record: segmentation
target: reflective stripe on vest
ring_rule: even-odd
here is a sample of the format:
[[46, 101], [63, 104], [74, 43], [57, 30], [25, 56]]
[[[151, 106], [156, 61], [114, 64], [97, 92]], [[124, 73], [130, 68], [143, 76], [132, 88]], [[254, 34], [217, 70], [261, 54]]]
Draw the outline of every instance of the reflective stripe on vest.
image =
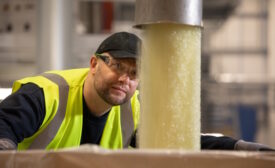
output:
[[45, 74], [41, 74], [41, 75], [55, 83], [59, 86], [59, 105], [56, 114], [53, 119], [47, 127], [37, 136], [29, 147], [29, 149], [45, 149], [50, 142], [52, 141], [59, 129], [63, 120], [64, 120], [66, 111], [69, 88], [68, 84], [64, 78], [56, 74], [44, 73]]
[[[45, 149], [49, 143], [53, 140], [57, 133], [65, 117], [69, 90], [69, 86], [65, 79], [61, 76], [57, 74], [49, 73], [45, 73], [40, 75], [50, 80], [55, 83], [59, 86], [59, 105], [56, 113], [54, 117], [47, 127], [36, 137], [29, 147], [29, 149]], [[121, 112], [120, 110], [121, 115], [120, 122], [121, 120], [122, 136], [123, 146], [124, 148], [128, 148], [132, 136], [134, 132], [134, 124], [132, 110], [131, 106], [131, 102], [129, 99], [129, 101], [122, 105], [121, 106]]]
[[124, 148], [128, 148], [130, 144], [132, 135], [133, 135], [134, 131], [134, 124], [132, 111], [131, 102], [130, 100], [125, 103], [126, 104], [121, 105], [121, 116], [120, 120], [121, 122], [122, 132], [123, 146]]

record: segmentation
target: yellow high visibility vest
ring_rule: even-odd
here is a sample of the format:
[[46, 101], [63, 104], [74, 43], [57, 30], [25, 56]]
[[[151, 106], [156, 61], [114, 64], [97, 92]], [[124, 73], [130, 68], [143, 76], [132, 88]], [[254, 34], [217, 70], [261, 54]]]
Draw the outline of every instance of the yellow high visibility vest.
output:
[[[34, 83], [44, 90], [45, 107], [46, 113], [42, 124], [37, 132], [30, 137], [28, 137], [18, 144], [18, 150], [31, 149], [56, 149], [79, 146], [81, 140], [83, 120], [83, 84], [90, 69], [84, 68], [82, 69], [75, 69], [59, 71], [50, 71], [38, 76], [28, 77], [14, 82], [13, 87], [13, 92], [16, 92], [22, 85], [28, 83]], [[136, 130], [139, 118], [140, 106], [137, 96], [139, 95], [137, 90], [130, 101], [120, 106], [113, 106], [108, 116], [103, 132], [100, 143], [101, 148], [116, 149], [128, 147], [132, 133]]]

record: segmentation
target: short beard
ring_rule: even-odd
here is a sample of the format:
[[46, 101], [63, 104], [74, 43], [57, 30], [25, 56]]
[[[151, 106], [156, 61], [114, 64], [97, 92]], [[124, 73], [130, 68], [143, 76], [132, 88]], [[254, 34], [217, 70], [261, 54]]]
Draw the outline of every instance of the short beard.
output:
[[96, 84], [96, 80], [94, 83], [94, 87], [97, 93], [104, 101], [113, 106], [118, 105], [120, 105], [126, 103], [128, 100], [128, 98], [127, 93], [124, 99], [116, 100], [112, 99], [109, 92], [109, 89], [99, 89]]

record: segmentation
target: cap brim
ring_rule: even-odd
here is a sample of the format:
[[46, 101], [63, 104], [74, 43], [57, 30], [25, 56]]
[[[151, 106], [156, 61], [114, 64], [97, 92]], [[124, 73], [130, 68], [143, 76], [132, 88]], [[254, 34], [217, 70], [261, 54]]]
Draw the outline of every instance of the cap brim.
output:
[[132, 58], [136, 59], [137, 58], [137, 54], [132, 53], [125, 51], [118, 50], [114, 51], [108, 51], [109, 54], [114, 58]]

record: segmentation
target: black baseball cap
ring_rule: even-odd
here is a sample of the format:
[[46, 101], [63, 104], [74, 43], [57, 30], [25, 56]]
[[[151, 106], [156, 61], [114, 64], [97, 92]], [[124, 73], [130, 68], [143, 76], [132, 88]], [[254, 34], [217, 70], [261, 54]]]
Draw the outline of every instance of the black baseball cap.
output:
[[112, 57], [117, 58], [135, 58], [135, 59], [139, 57], [139, 50], [141, 43], [141, 39], [134, 34], [126, 32], [119, 32], [113, 34], [104, 40], [100, 45], [96, 52], [98, 54], [105, 53], [103, 52], [108, 52]]

